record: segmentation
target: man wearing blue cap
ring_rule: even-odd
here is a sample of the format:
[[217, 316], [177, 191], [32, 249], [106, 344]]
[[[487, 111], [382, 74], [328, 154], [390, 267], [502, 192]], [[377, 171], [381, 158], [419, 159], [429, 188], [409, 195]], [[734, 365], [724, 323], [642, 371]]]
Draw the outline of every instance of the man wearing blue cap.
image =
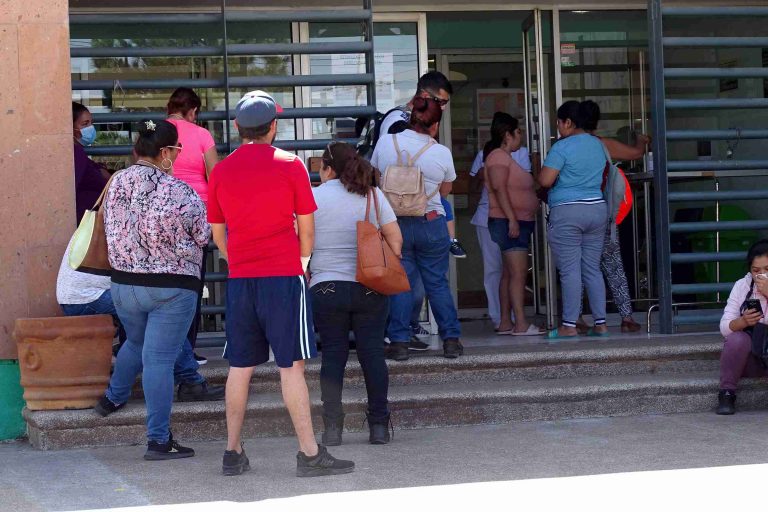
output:
[[316, 208], [307, 171], [299, 157], [271, 146], [277, 132], [277, 114], [283, 110], [271, 96], [261, 91], [252, 91], [237, 103], [235, 123], [243, 144], [214, 168], [209, 181], [208, 219], [212, 226], [214, 240], [229, 265], [226, 299], [227, 317], [227, 342], [225, 353], [230, 365], [226, 388], [226, 407], [228, 439], [223, 461], [223, 474], [236, 475], [251, 468], [240, 441], [251, 377], [255, 367], [268, 361], [270, 346], [280, 371], [283, 398], [292, 420], [300, 448], [297, 458], [297, 476], [316, 476], [348, 473], [354, 470], [354, 462], [334, 459], [315, 439], [311, 420], [309, 396], [304, 374], [304, 360], [317, 356], [310, 305], [304, 276], [314, 243], [314, 212]]

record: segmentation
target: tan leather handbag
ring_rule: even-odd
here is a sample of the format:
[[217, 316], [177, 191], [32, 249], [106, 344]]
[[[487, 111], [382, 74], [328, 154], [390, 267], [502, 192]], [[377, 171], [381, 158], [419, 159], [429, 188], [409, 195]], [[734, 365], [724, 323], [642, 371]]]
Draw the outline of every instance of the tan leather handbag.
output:
[[116, 173], [108, 181], [92, 209], [86, 210], [72, 238], [68, 261], [70, 267], [77, 271], [100, 275], [111, 275], [112, 268], [109, 262], [102, 203]]
[[[380, 214], [377, 194], [375, 189], [371, 188], [367, 195], [367, 203], [365, 216], [363, 220], [357, 222], [357, 263], [356, 280], [364, 286], [383, 295], [393, 295], [409, 291], [410, 287], [407, 275], [399, 259], [392, 250], [381, 232]], [[370, 221], [371, 196], [373, 196], [374, 205], [378, 227]]]
[[[439, 185], [431, 194], [427, 194], [424, 177], [419, 167], [415, 165], [417, 159], [436, 143], [433, 138], [412, 157], [405, 151], [401, 152], [397, 139], [396, 134], [392, 134], [394, 148], [397, 153], [397, 164], [387, 166], [381, 182], [381, 189], [397, 216], [422, 216], [426, 213], [428, 201], [438, 193]], [[402, 152], [408, 156], [407, 160], [403, 163]]]

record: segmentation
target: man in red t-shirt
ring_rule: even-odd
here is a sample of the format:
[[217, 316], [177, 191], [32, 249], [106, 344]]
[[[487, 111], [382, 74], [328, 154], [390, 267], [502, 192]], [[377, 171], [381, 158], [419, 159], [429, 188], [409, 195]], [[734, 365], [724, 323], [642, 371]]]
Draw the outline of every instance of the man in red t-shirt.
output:
[[251, 468], [240, 441], [250, 382], [254, 367], [268, 361], [270, 346], [280, 370], [282, 393], [296, 432], [300, 448], [297, 458], [297, 476], [318, 476], [353, 472], [355, 463], [336, 459], [316, 443], [311, 418], [309, 397], [304, 375], [304, 361], [317, 355], [310, 305], [304, 276], [314, 243], [314, 212], [316, 208], [307, 171], [299, 158], [272, 146], [277, 130], [277, 114], [283, 110], [271, 96], [261, 91], [252, 91], [237, 103], [235, 123], [243, 144], [213, 169], [209, 183], [208, 219], [212, 226], [214, 240], [229, 265], [226, 298], [227, 307], [226, 326], [227, 342], [225, 353], [230, 365], [226, 388], [226, 407], [228, 439], [223, 461], [224, 475], [237, 475]]

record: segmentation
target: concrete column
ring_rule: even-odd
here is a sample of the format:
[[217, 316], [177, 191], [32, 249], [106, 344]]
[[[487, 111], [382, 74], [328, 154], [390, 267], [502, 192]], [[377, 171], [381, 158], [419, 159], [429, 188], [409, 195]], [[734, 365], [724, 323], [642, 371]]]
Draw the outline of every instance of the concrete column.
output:
[[75, 227], [75, 214], [68, 11], [68, 0], [0, 0], [0, 226], [0, 359], [15, 359], [16, 347], [11, 335], [15, 318], [54, 316], [60, 314], [55, 295], [56, 274], [66, 245]]

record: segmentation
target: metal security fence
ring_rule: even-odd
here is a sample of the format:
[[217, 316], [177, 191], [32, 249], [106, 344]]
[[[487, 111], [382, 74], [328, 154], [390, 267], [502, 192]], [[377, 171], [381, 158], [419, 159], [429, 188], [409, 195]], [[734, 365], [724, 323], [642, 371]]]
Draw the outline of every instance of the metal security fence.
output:
[[[314, 139], [304, 134], [296, 121], [304, 119], [334, 119], [370, 116], [376, 112], [372, 0], [363, 0], [360, 9], [332, 10], [230, 10], [222, 0], [219, 12], [195, 13], [163, 12], [141, 13], [71, 14], [73, 74], [72, 87], [74, 93], [90, 94], [110, 112], [94, 112], [94, 123], [118, 127], [112, 141], [87, 148], [88, 154], [102, 158], [123, 157], [132, 153], [131, 124], [143, 119], [162, 119], [166, 117], [164, 106], [172, 90], [178, 87], [194, 88], [205, 102], [198, 119], [213, 132], [219, 153], [229, 153], [240, 144], [231, 122], [234, 118], [233, 105], [246, 90], [261, 89], [279, 93], [292, 105], [307, 103], [299, 100], [308, 88], [318, 86], [365, 86], [365, 105], [352, 106], [299, 107], [287, 105], [278, 118], [294, 121], [293, 125], [279, 129], [275, 146], [290, 151], [324, 150], [331, 139]], [[365, 72], [344, 74], [295, 74], [297, 60], [306, 55], [363, 55]], [[220, 331], [225, 310], [223, 287], [228, 273], [217, 257], [209, 257], [206, 281], [209, 297], [202, 308], [203, 317], [210, 319], [207, 330]], [[360, 41], [300, 43], [296, 42], [295, 25], [304, 22], [360, 24]], [[265, 31], [275, 32], [274, 26], [286, 27], [279, 35], [269, 37], [273, 42], [244, 42]], [[198, 346], [221, 346], [225, 340], [220, 333], [199, 339]], [[264, 61], [254, 73], [253, 62], [255, 55]], [[155, 67], [143, 65], [154, 58]], [[215, 246], [211, 243], [207, 251], [214, 254]], [[91, 74], [111, 76], [90, 78]], [[129, 94], [131, 105], [124, 104]]]
[[[678, 49], [709, 49], [716, 52], [724, 49], [767, 48], [768, 38], [756, 35], [757, 19], [768, 21], [768, 7], [663, 7], [661, 0], [649, 0], [648, 9], [654, 139], [655, 236], [660, 326], [661, 332], [670, 333], [679, 325], [717, 322], [722, 314], [721, 305], [734, 283], [721, 278], [721, 267], [727, 262], [744, 261], [744, 250], [730, 250], [722, 244], [725, 234], [746, 230], [754, 240], [760, 231], [768, 228], [768, 212], [763, 208], [756, 208], [762, 218], [728, 220], [723, 205], [768, 199], [768, 186], [754, 186], [755, 180], [768, 175], [768, 160], [759, 157], [754, 159], [735, 158], [735, 147], [740, 141], [768, 139], [768, 130], [733, 127], [726, 129], [671, 129], [671, 116], [690, 111], [699, 114], [715, 111], [727, 111], [728, 116], [738, 119], [740, 109], [768, 109], [768, 81], [758, 90], [766, 97], [699, 97], [670, 98], [670, 90], [697, 80], [716, 80], [714, 90], [717, 96], [727, 95], [739, 89], [738, 84], [729, 81], [747, 78], [768, 79], [768, 67], [741, 67], [735, 60], [706, 67], [674, 66], [668, 62], [669, 53]], [[744, 16], [742, 33], [753, 34], [749, 37], [716, 36], [713, 29], [705, 36], [667, 37], [665, 25], [683, 20], [694, 29], [706, 20], [722, 23]], [[724, 158], [705, 160], [682, 159], [682, 150], [673, 151], [674, 144], [695, 141], [706, 148], [715, 141], [724, 141], [728, 148]], [[702, 282], [681, 282], [672, 265], [713, 263], [715, 278]], [[683, 251], [672, 242], [677, 235], [708, 233], [714, 236], [714, 247]], [[702, 309], [691, 314], [675, 314], [682, 306], [703, 305], [706, 301], [683, 302], [680, 297], [692, 294], [714, 294], [720, 307], [716, 310]], [[708, 205], [715, 219], [672, 218], [671, 210], [685, 204]], [[693, 178], [710, 181], [711, 189], [684, 190], [684, 186], [672, 186]]]

